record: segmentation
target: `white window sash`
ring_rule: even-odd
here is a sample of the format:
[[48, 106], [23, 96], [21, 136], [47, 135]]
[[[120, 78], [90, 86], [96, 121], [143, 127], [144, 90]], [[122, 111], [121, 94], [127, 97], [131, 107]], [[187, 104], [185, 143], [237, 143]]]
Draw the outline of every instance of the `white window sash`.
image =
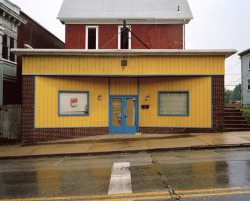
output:
[[[121, 49], [121, 42], [120, 44], [121, 40], [121, 33], [120, 33], [123, 27], [124, 26], [118, 26], [118, 49]], [[128, 35], [129, 39], [128, 37], [128, 49], [131, 49], [131, 32], [129, 32]], [[127, 29], [128, 27], [131, 31], [131, 26], [127, 26]]]
[[98, 39], [99, 33], [99, 32], [98, 28], [99, 30], [98, 26], [86, 26], [86, 32], [85, 36], [86, 34], [85, 39], [85, 49], [88, 49], [88, 29], [94, 29], [95, 27], [96, 31], [96, 49], [98, 49], [98, 41], [99, 37]]

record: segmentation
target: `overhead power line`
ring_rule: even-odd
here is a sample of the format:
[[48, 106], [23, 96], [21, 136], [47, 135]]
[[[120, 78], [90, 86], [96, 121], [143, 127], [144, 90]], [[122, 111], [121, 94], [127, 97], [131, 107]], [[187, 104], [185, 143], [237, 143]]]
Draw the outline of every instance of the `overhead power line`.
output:
[[230, 68], [225, 71], [226, 72], [237, 66], [241, 61], [238, 62]]

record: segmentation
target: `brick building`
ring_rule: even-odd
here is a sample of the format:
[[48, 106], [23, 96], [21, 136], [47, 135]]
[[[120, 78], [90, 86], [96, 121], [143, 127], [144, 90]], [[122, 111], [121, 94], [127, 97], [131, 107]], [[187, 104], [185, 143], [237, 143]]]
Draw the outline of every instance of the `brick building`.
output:
[[[64, 1], [57, 18], [65, 25], [66, 29], [65, 48], [70, 49], [146, 49], [131, 33], [128, 33], [128, 40], [124, 48], [121, 47], [122, 36], [121, 32], [123, 20], [126, 20], [127, 24], [131, 31], [151, 49], [184, 49], [185, 45], [185, 26], [193, 17], [187, 1], [183, 0], [178, 0], [174, 2], [162, 0], [157, 0], [154, 2], [148, 0], [144, 1], [140, 0], [134, 1], [130, 0], [126, 1], [122, 0], [115, 2], [111, 0], [107, 0], [102, 3], [99, 1], [84, 0], [84, 4], [79, 1]], [[88, 47], [88, 40], [95, 38], [95, 42], [92, 47]], [[116, 34], [117, 36], [114, 40], [110, 41]]]
[[1, 40], [3, 40], [1, 47], [1, 61], [3, 68], [0, 67], [0, 71], [3, 70], [3, 81], [0, 88], [0, 105], [15, 104], [22, 104], [22, 58], [16, 56], [10, 52], [11, 48], [24, 48], [24, 43], [34, 48], [64, 49], [64, 43], [46, 29], [23, 12], [21, 10], [18, 6], [7, 0], [0, 1], [0, 9], [3, 14], [1, 17], [2, 18], [0, 28], [2, 31]]
[[225, 59], [235, 53], [235, 50], [185, 50], [185, 25], [193, 18], [187, 0], [107, 0], [103, 1], [95, 0], [64, 0], [58, 18], [66, 26], [66, 42], [64, 50], [14, 49], [15, 54], [23, 56], [23, 85], [25, 93], [23, 99], [23, 140], [27, 142], [45, 141], [72, 138], [92, 135], [128, 133], [175, 133], [216, 132], [224, 122], [224, 87]]

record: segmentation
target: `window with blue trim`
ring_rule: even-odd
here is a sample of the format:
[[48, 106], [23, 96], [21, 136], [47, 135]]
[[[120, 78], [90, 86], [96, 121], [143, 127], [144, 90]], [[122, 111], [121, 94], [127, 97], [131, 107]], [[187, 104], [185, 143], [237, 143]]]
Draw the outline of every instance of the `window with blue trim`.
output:
[[177, 92], [170, 91], [166, 92], [159, 92], [159, 109], [158, 113], [159, 115], [174, 116], [188, 116], [189, 114], [189, 92], [187, 91], [183, 91]]
[[89, 114], [89, 92], [83, 91], [85, 92], [79, 91], [59, 91], [58, 97], [59, 101], [58, 108], [58, 115], [61, 116], [88, 116]]

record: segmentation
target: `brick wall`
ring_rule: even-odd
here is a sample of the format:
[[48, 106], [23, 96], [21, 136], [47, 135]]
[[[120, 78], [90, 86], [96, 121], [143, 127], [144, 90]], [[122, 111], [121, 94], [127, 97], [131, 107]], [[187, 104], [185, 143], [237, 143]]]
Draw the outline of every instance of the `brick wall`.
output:
[[[167, 24], [153, 24], [149, 25], [145, 24], [142, 25], [138, 24], [132, 24], [131, 27], [132, 32], [137, 36], [151, 49], [183, 49], [183, 25]], [[66, 32], [65, 49], [85, 49], [85, 29], [86, 25], [70, 24], [66, 25]], [[114, 37], [118, 34], [118, 24], [114, 25], [90, 25], [93, 26], [99, 26], [99, 50]], [[113, 41], [108, 44], [104, 49], [118, 49], [118, 36]], [[132, 49], [146, 49], [140, 42], [136, 40], [132, 40], [131, 45], [132, 43]]]
[[213, 128], [165, 128], [149, 127], [151, 128], [144, 127], [140, 127], [139, 129], [141, 133], [152, 133], [156, 134], [177, 133], [209, 133], [218, 132], [223, 125], [224, 123], [224, 76], [214, 76], [212, 81], [213, 85]]

